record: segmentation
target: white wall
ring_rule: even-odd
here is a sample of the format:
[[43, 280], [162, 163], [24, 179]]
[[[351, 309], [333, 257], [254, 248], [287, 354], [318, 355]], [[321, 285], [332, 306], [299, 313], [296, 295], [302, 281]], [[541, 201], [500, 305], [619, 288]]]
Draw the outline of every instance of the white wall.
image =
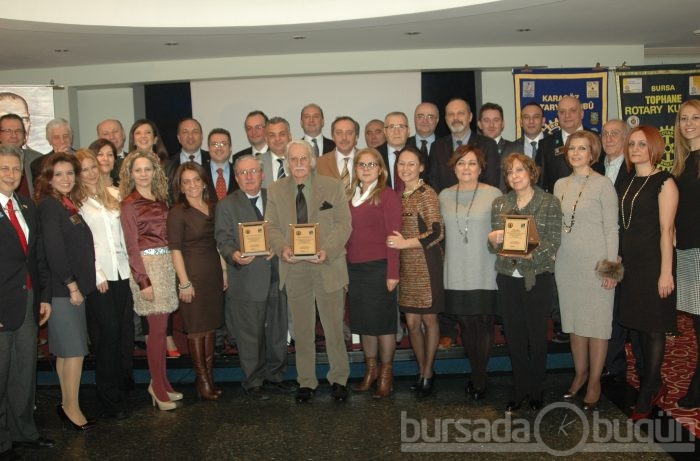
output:
[[[527, 64], [533, 67], [591, 67], [598, 63], [604, 66], [614, 67], [624, 61], [629, 65], [645, 65], [643, 45], [566, 46], [470, 48], [279, 55], [119, 64], [0, 71], [0, 83], [43, 84], [53, 80], [67, 89], [56, 91], [56, 115], [68, 118], [80, 134], [81, 143], [91, 137], [102, 113], [98, 108], [100, 93], [82, 94], [100, 87], [108, 88], [104, 94], [114, 104], [109, 108], [116, 115], [138, 112], [140, 92], [136, 91], [136, 107], [133, 97], [111, 98], [116, 88], [122, 88], [126, 96], [135, 84], [181, 81], [193, 81], [195, 87], [198, 81], [245, 79], [259, 80], [266, 77], [339, 76], [363, 73], [375, 74], [379, 82], [383, 73], [395, 73], [465, 69], [485, 71], [482, 77], [482, 101], [500, 102], [506, 111], [507, 137], [514, 137], [514, 99], [511, 69]], [[242, 135], [242, 121], [226, 118], [221, 120], [232, 124], [233, 136]], [[407, 93], [405, 102], [410, 112], [420, 93], [419, 87], [416, 93]], [[194, 115], [215, 122], [219, 116], [197, 109]], [[336, 99], [343, 108], [343, 93], [339, 92]], [[614, 90], [609, 94], [611, 106], [616, 96]], [[124, 115], [125, 121], [137, 118]], [[82, 108], [84, 100], [90, 108]], [[611, 107], [609, 116], [616, 116]], [[206, 122], [205, 130], [212, 128]], [[367, 88], [374, 86], [370, 80]], [[266, 110], [276, 112], [274, 107]], [[228, 96], [222, 93], [221, 100]], [[245, 109], [256, 108], [257, 104]]]
[[74, 135], [74, 146], [86, 147], [97, 138], [96, 131], [96, 124], [105, 119], [112, 118], [121, 121], [128, 135], [128, 131], [135, 119], [134, 94], [132, 88], [120, 88], [94, 89], [78, 90], [77, 95], [79, 137]]

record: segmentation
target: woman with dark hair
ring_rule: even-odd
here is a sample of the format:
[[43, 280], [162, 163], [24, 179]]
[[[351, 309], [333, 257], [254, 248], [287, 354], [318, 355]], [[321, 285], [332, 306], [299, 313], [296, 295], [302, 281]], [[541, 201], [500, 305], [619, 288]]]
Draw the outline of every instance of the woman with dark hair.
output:
[[175, 274], [167, 238], [168, 194], [166, 177], [157, 157], [149, 152], [132, 152], [125, 159], [120, 174], [120, 191], [122, 198], [120, 219], [122, 224], [131, 272], [130, 286], [134, 300], [134, 309], [137, 314], [148, 317], [149, 333], [147, 344], [147, 359], [152, 381], [148, 388], [153, 404], [163, 411], [177, 408], [176, 400], [182, 400], [182, 394], [173, 390], [167, 378], [166, 365], [166, 332], [168, 315], [178, 308]]
[[95, 264], [97, 289], [87, 296], [86, 306], [89, 316], [93, 319], [96, 330], [94, 348], [96, 345], [95, 377], [98, 401], [101, 407], [101, 414], [107, 417], [122, 419], [128, 417], [125, 406], [125, 389], [122, 377], [122, 366], [125, 360], [122, 353], [123, 335], [131, 333], [122, 331], [125, 314], [133, 315], [133, 302], [129, 286], [130, 270], [123, 233], [119, 217], [120, 204], [106, 185], [104, 171], [99, 164], [98, 159], [90, 149], [79, 149], [75, 155], [81, 165], [80, 175], [83, 200], [80, 210], [93, 235], [96, 259]]
[[621, 264], [617, 261], [619, 245], [617, 196], [613, 184], [608, 178], [593, 171], [592, 165], [597, 162], [602, 149], [599, 136], [587, 131], [577, 131], [569, 136], [564, 147], [565, 160], [572, 169], [572, 174], [557, 181], [554, 187], [554, 195], [560, 198], [563, 215], [561, 241], [557, 256], [555, 276], [558, 289], [563, 332], [570, 334], [571, 350], [575, 368], [575, 377], [563, 397], [567, 400], [573, 399], [587, 382], [583, 406], [584, 410], [596, 410], [601, 393], [600, 379], [605, 362], [609, 340], [612, 333], [614, 289], [622, 276]]
[[[675, 122], [675, 153], [672, 173], [676, 178], [679, 191], [678, 210], [676, 214], [677, 298], [677, 309], [690, 314], [693, 318], [698, 351], [700, 351], [700, 281], [698, 275], [700, 271], [700, 214], [700, 153], [700, 100], [692, 99], [682, 103]], [[686, 408], [700, 407], [700, 356], [698, 356], [694, 374], [685, 396], [678, 400], [678, 406]]]
[[405, 188], [402, 194], [402, 223], [401, 232], [395, 230], [387, 239], [387, 247], [400, 249], [400, 276], [399, 307], [405, 313], [412, 348], [419, 366], [419, 378], [412, 388], [420, 398], [431, 395], [434, 390], [434, 375], [433, 366], [438, 347], [439, 337], [438, 313], [444, 311], [443, 255], [440, 242], [444, 237], [444, 229], [440, 213], [438, 196], [430, 186], [424, 183], [420, 176], [425, 167], [425, 159], [415, 147], [406, 147], [399, 155], [396, 161], [400, 179], [404, 181]]
[[[513, 381], [513, 394], [505, 409], [507, 414], [517, 411], [528, 398], [531, 411], [537, 411], [543, 407], [543, 387], [546, 374], [547, 346], [547, 327], [550, 314], [551, 300], [554, 295], [554, 262], [561, 236], [561, 207], [558, 199], [536, 186], [540, 171], [532, 158], [515, 152], [503, 160], [504, 180], [510, 192], [494, 200], [491, 213], [492, 231], [487, 236], [492, 251], [498, 253], [495, 265], [498, 285], [497, 308], [502, 317], [512, 365]], [[504, 239], [505, 219], [509, 215], [533, 216], [539, 236], [539, 245], [529, 253], [522, 255], [507, 255], [502, 253]]]
[[[351, 331], [360, 334], [366, 367], [363, 381], [352, 389], [362, 392], [369, 390], [373, 383], [378, 380], [375, 398], [385, 397], [393, 393], [393, 362], [397, 324], [397, 307], [396, 290], [399, 280], [399, 250], [386, 247], [386, 238], [401, 227], [401, 202], [392, 189], [386, 187], [387, 171], [381, 155], [377, 150], [368, 148], [356, 153], [354, 162], [355, 176], [353, 183], [354, 194], [349, 202], [352, 221], [352, 232], [346, 246], [349, 278], [348, 299]], [[378, 355], [381, 362], [379, 370], [377, 361]]]
[[198, 393], [204, 400], [216, 400], [222, 392], [214, 386], [213, 375], [215, 340], [215, 330], [223, 324], [223, 292], [227, 286], [226, 264], [218, 252], [214, 235], [214, 204], [210, 198], [210, 193], [206, 185], [206, 172], [199, 164], [190, 161], [179, 165], [173, 179], [172, 190], [177, 202], [169, 212], [167, 224], [168, 240], [173, 262], [179, 283], [179, 305], [187, 334], [190, 356], [197, 376], [196, 383]]
[[158, 128], [153, 121], [146, 119], [141, 119], [134, 122], [130, 130], [128, 144], [130, 153], [135, 150], [154, 153], [159, 159], [162, 166], [168, 161], [169, 157], [167, 150], [161, 139]]
[[487, 367], [493, 344], [496, 301], [496, 272], [489, 269], [494, 266], [496, 256], [489, 252], [486, 243], [491, 228], [490, 215], [492, 201], [501, 195], [499, 189], [479, 181], [480, 173], [487, 168], [485, 156], [477, 146], [465, 145], [459, 147], [448, 162], [459, 182], [443, 191], [439, 195], [442, 218], [445, 225], [445, 263], [444, 267], [445, 311], [459, 323], [465, 353], [470, 362], [472, 371], [465, 390], [467, 395], [474, 400], [481, 400], [486, 392]]
[[666, 334], [676, 330], [676, 311], [674, 291], [674, 253], [673, 246], [675, 230], [674, 222], [678, 201], [678, 189], [672, 176], [668, 173], [656, 168], [665, 151], [665, 144], [657, 128], [645, 124], [632, 129], [628, 135], [624, 153], [627, 167], [635, 173], [620, 189], [620, 216], [622, 225], [620, 242], [622, 259], [626, 271], [625, 280], [621, 285], [620, 324], [638, 332], [642, 353], [645, 372], [642, 378], [635, 408], [630, 417], [633, 421], [650, 417], [653, 406], [658, 403], [667, 391], [660, 372], [664, 356]]
[[117, 156], [117, 151], [115, 145], [110, 141], [106, 139], [100, 138], [91, 143], [89, 148], [95, 155], [97, 159], [100, 172], [104, 179], [104, 183], [112, 195], [116, 197], [118, 196], [118, 188], [119, 176], [119, 171], [115, 169], [115, 167]]
[[89, 295], [96, 289], [94, 244], [91, 231], [79, 213], [82, 201], [79, 163], [75, 156], [64, 153], [54, 153], [45, 157], [42, 163], [42, 170], [35, 187], [35, 197], [37, 201], [48, 265], [51, 273], [52, 314], [49, 320], [49, 340], [50, 350], [56, 357], [56, 368], [61, 389], [61, 402], [57, 407], [58, 414], [66, 427], [79, 431], [91, 430], [97, 423], [86, 418], [80, 408], [79, 393], [83, 361], [88, 352], [85, 307], [85, 296]]

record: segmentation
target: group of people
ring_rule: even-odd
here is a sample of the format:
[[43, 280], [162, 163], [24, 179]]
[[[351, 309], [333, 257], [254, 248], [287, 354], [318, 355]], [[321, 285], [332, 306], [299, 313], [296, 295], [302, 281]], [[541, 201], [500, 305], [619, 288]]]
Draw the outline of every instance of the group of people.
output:
[[[487, 102], [478, 113], [481, 134], [470, 131], [471, 107], [464, 99], [451, 99], [443, 110], [450, 135], [435, 138], [440, 112], [433, 103], [421, 103], [414, 112], [415, 137], [403, 112], [392, 112], [366, 125], [367, 148], [357, 149], [360, 125], [349, 116], [336, 117], [331, 126], [332, 139], [323, 137], [324, 117], [321, 107], [311, 103], [301, 110], [302, 139], [293, 140], [288, 120], [253, 110], [243, 122], [250, 147], [233, 155], [230, 132], [219, 127], [209, 131], [206, 152], [200, 122], [188, 117], [177, 126], [182, 152], [169, 157], [153, 121], [135, 121], [127, 138], [119, 121], [106, 119], [97, 126], [98, 141], [73, 153], [68, 122], [58, 119], [47, 125], [47, 140], [57, 140], [50, 155], [35, 157], [23, 150], [26, 133], [20, 117], [11, 113], [0, 118], [0, 195], [4, 254], [0, 330], [2, 411], [20, 421], [0, 430], [0, 443], [22, 442], [47, 447], [53, 442], [39, 437], [31, 417], [37, 325], [48, 321], [50, 351], [55, 355], [62, 395], [56, 410], [66, 426], [83, 432], [96, 426], [80, 409], [79, 392], [83, 358], [88, 352], [87, 308], [95, 319], [96, 385], [103, 416], [125, 418], [124, 374], [128, 367], [131, 310], [148, 319], [147, 353], [152, 403], [163, 411], [177, 408], [183, 395], [172, 388], [165, 373], [169, 313], [181, 309], [199, 396], [214, 401], [223, 393], [214, 383], [215, 331], [224, 325], [238, 347], [245, 391], [252, 400], [269, 400], [269, 392], [293, 393], [298, 403], [310, 401], [317, 391], [315, 332], [317, 313], [324, 331], [332, 399], [346, 401], [350, 371], [344, 336], [346, 302], [351, 332], [361, 335], [366, 375], [353, 389], [381, 399], [392, 394], [395, 339], [403, 312], [419, 371], [411, 389], [419, 398], [431, 395], [435, 388], [434, 360], [444, 331], [459, 330], [472, 371], [464, 391], [476, 401], [487, 393], [487, 366], [493, 345], [495, 318], [501, 316], [513, 368], [513, 392], [505, 411], [515, 412], [525, 403], [535, 411], [543, 406], [549, 317], [570, 337], [576, 373], [563, 399], [574, 399], [582, 391], [584, 409], [597, 409], [603, 375], [626, 372], [619, 364], [627, 330], [631, 331], [642, 382], [632, 419], [647, 418], [665, 391], [661, 374], [666, 333], [674, 331], [676, 309], [690, 313], [700, 335], [700, 245], [692, 226], [700, 224], [697, 202], [700, 197], [700, 101], [691, 99], [681, 105], [676, 122], [676, 154], [671, 174], [657, 168], [665, 147], [657, 128], [609, 120], [601, 137], [583, 127], [583, 111], [578, 99], [566, 96], [559, 101], [559, 133], [544, 137], [542, 108], [533, 102], [522, 108], [523, 137], [511, 143], [501, 138], [504, 126], [501, 106]], [[524, 251], [509, 251], [503, 246], [518, 215], [539, 238]], [[268, 250], [251, 254], [246, 248], [244, 223], [259, 223], [255, 231], [264, 232]], [[288, 335], [295, 340], [297, 381], [285, 381]], [[696, 372], [681, 406], [700, 406], [700, 373]], [[295, 243], [311, 231], [313, 254], [301, 254]]]

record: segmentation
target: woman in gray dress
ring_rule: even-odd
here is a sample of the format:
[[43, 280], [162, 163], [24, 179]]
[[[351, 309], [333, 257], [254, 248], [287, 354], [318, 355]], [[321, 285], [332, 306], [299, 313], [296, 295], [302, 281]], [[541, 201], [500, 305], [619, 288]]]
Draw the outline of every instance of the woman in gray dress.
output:
[[58, 414], [66, 427], [79, 431], [84, 431], [95, 427], [95, 422], [87, 419], [80, 408], [79, 393], [84, 355], [88, 354], [87, 341], [87, 328], [85, 310], [85, 298], [96, 289], [95, 254], [92, 234], [88, 226], [79, 213], [82, 198], [79, 175], [81, 170], [80, 165], [75, 156], [64, 153], [54, 153], [43, 159], [41, 174], [37, 180], [35, 192], [39, 213], [49, 269], [51, 273], [52, 314], [49, 320], [49, 342], [51, 351], [56, 357], [56, 368], [61, 389], [61, 402], [57, 407]]
[[568, 400], [573, 398], [588, 380], [583, 406], [587, 410], [596, 409], [601, 393], [600, 378], [606, 358], [608, 341], [612, 328], [614, 289], [621, 277], [621, 265], [618, 261], [618, 241], [617, 197], [613, 184], [608, 178], [593, 171], [592, 166], [599, 158], [601, 151], [601, 144], [597, 135], [586, 131], [578, 131], [568, 137], [564, 148], [566, 161], [573, 170], [572, 174], [557, 181], [554, 188], [554, 195], [560, 199], [563, 213], [561, 243], [557, 253], [555, 276], [558, 289], [563, 332], [570, 334], [571, 348], [576, 374], [564, 398]]
[[496, 256], [488, 251], [486, 243], [491, 227], [490, 215], [492, 201], [501, 195], [500, 189], [478, 181], [479, 176], [486, 167], [485, 156], [479, 148], [471, 145], [464, 145], [456, 150], [449, 162], [459, 182], [439, 194], [441, 213], [445, 227], [445, 240], [446, 246], [444, 272], [445, 296], [445, 311], [459, 322], [463, 346], [471, 366], [471, 378], [468, 382], [465, 391], [474, 401], [482, 399], [486, 389], [487, 367], [493, 344], [496, 295], [496, 271], [489, 268], [494, 267]]

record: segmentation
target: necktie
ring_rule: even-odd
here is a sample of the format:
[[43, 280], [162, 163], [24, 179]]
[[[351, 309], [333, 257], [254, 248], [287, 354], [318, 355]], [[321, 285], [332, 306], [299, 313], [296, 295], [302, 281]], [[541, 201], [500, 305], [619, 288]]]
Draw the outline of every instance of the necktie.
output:
[[424, 139], [422, 139], [421, 142], [420, 151], [423, 156], [424, 160], [427, 160], [428, 158], [427, 141]]
[[456, 140], [456, 143], [458, 149], [463, 143], [462, 140]]
[[403, 180], [399, 177], [398, 168], [398, 164], [399, 150], [394, 151], [395, 158], [393, 170], [394, 170], [394, 185], [393, 189], [399, 194], [403, 192], [405, 188], [405, 184]]
[[249, 199], [254, 210], [258, 220], [262, 221], [263, 220], [263, 216], [260, 210], [257, 206], [256, 204], [257, 204], [258, 197], [252, 197], [254, 198], [249, 198]]
[[340, 178], [343, 183], [345, 190], [347, 196], [350, 196], [351, 190], [351, 183], [349, 171], [348, 167], [349, 157], [347, 157], [343, 159], [344, 161], [344, 166], [341, 174], [341, 178]]
[[227, 193], [227, 189], [225, 181], [223, 174], [223, 168], [217, 168], [217, 177], [215, 187], [218, 200], [221, 200], [226, 197]]
[[[7, 203], [7, 208], [10, 221], [13, 226], [18, 234], [21, 246], [26, 256], [28, 253], [28, 246], [27, 242], [26, 237], [17, 217], [15, 213], [13, 202], [11, 198]], [[27, 288], [30, 289], [32, 288], [31, 280], [29, 274], [27, 274]]]
[[537, 141], [531, 141], [530, 144], [532, 149], [532, 153], [531, 158], [534, 159], [535, 159], [537, 150]]
[[312, 138], [312, 141], [314, 149], [315, 154], [318, 158], [319, 154], [319, 149], [316, 138]]
[[195, 157], [194, 155], [189, 155], [189, 161], [194, 161]]
[[277, 161], [279, 165], [278, 168], [277, 174], [277, 178], [275, 179], [280, 179], [285, 177], [286, 175], [284, 169], [283, 160], [278, 158]]
[[308, 223], [308, 213], [306, 201], [303, 192], [304, 184], [297, 184], [298, 191], [296, 201], [297, 224], [304, 224]]

